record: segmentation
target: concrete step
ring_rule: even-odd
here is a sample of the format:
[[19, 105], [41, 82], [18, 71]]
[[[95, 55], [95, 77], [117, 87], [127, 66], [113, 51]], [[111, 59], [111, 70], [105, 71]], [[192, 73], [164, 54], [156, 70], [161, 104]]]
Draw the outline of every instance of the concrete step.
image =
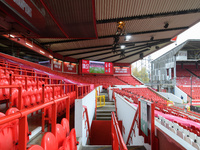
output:
[[[110, 145], [86, 145], [88, 146], [84, 146], [83, 145], [82, 150], [112, 150], [112, 146]], [[127, 146], [128, 150], [146, 150], [144, 146]]]
[[97, 109], [97, 113], [110, 113], [114, 111], [115, 113], [115, 109]]
[[83, 145], [82, 150], [112, 150], [112, 146], [110, 145], [86, 145], [88, 146], [84, 146]]
[[147, 149], [143, 146], [127, 146], [128, 150], [145, 150]]
[[[115, 103], [113, 102], [105, 102], [105, 105], [115, 105]], [[97, 102], [97, 104], [100, 104], [101, 103], [100, 102]], [[102, 101], [101, 104], [104, 104], [103, 103]]]
[[98, 117], [95, 119], [100, 120], [111, 120], [111, 116], [109, 117]]
[[115, 106], [113, 105], [106, 105], [102, 107], [97, 107], [97, 110], [104, 110], [111, 109], [115, 109]]
[[102, 112], [98, 112], [100, 113], [97, 113], [97, 116], [111, 116], [111, 111], [110, 113], [106, 112], [107, 113]]

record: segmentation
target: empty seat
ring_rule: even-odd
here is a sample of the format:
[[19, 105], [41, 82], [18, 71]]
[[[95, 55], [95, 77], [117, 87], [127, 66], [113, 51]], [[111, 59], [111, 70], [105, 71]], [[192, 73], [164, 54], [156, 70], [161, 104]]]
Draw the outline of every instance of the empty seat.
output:
[[192, 133], [194, 132], [189, 132], [189, 137], [194, 141], [196, 138], [196, 134]]
[[194, 142], [192, 144], [193, 148], [194, 147], [198, 150], [200, 150], [200, 145]]
[[171, 129], [169, 130], [176, 134], [176, 130], [175, 129], [170, 127], [169, 129]]
[[[17, 119], [9, 123], [12, 128], [12, 129], [13, 138], [14, 146], [16, 146], [18, 142], [19, 128], [19, 120]], [[9, 115], [15, 113], [19, 111], [17, 108], [11, 107], [13, 108], [10, 108], [6, 111], [6, 115]]]
[[58, 144], [57, 140], [54, 135], [50, 132], [46, 132], [48, 133], [45, 133], [42, 139], [41, 144], [41, 145], [44, 149], [45, 150], [58, 150]]
[[[1, 128], [0, 133], [0, 150], [10, 150], [15, 149], [15, 144], [13, 140], [13, 136], [12, 127], [11, 128], [7, 122], [6, 124], [0, 125], [0, 130]], [[0, 118], [5, 116], [6, 115], [0, 112]]]
[[66, 138], [66, 134], [64, 129], [62, 125], [60, 124], [56, 124], [56, 138], [58, 143], [58, 147], [62, 146], [63, 144], [64, 139]]
[[44, 150], [41, 146], [37, 145], [32, 145], [32, 146], [27, 149], [29, 150]]
[[68, 136], [70, 131], [69, 125], [69, 121], [65, 118], [64, 117], [61, 121], [61, 125], [63, 126], [66, 136]]
[[184, 139], [184, 133], [178, 130], [177, 131], [177, 135], [183, 139]]
[[72, 148], [70, 146], [70, 137], [68, 135], [67, 139], [66, 137], [63, 143], [63, 149], [66, 150], [72, 150]]
[[187, 143], [192, 144], [192, 139], [186, 136], [184, 136], [184, 139]]
[[69, 138], [70, 136], [70, 142], [71, 140], [70, 144], [70, 148], [73, 150], [73, 149], [76, 150], [77, 148], [78, 142], [76, 140], [76, 132], [74, 128], [73, 128], [70, 133]]

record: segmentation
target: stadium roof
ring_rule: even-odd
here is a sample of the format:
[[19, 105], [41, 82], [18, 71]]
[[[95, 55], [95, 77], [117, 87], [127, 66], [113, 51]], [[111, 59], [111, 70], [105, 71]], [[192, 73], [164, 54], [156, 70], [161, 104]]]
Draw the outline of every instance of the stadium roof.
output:
[[[52, 53], [54, 57], [58, 57], [61, 59], [71, 57], [77, 60], [82, 59], [86, 59], [100, 61], [104, 61], [116, 63], [131, 63], [141, 58], [139, 57], [142, 52], [144, 57], [156, 51], [160, 48], [170, 43], [170, 39], [192, 26], [200, 20], [200, 0], [195, 0], [191, 1], [185, 0], [123, 0], [62, 0], [57, 1], [53, 0], [33, 0], [28, 2], [24, 2], [28, 5], [23, 6], [19, 3], [8, 0], [2, 0], [0, 3], [0, 30], [2, 34], [13, 34], [17, 33], [31, 40]], [[117, 28], [116, 26], [118, 21], [124, 21], [126, 33], [133, 37], [128, 41], [124, 41], [125, 37], [120, 35], [119, 43], [126, 45], [124, 51], [125, 57], [120, 57], [121, 50], [119, 47], [115, 50], [119, 53], [112, 54], [112, 47]], [[16, 50], [11, 43], [8, 47], [12, 46], [12, 50]], [[0, 41], [3, 45], [5, 40], [1, 39]], [[4, 48], [0, 44], [0, 48]], [[23, 51], [26, 53], [27, 49]], [[25, 11], [22, 10], [23, 7]]]
[[[175, 55], [180, 51], [191, 51], [189, 50], [196, 51], [200, 51], [200, 40], [196, 39], [188, 39], [188, 40], [184, 42], [172, 49], [166, 53], [162, 55], [156, 59], [151, 62], [155, 62], [163, 60], [167, 58], [169, 58]], [[193, 60], [189, 59], [191, 60], [179, 60], [182, 61], [193, 61]], [[197, 60], [194, 60], [194, 62], [195, 61]]]

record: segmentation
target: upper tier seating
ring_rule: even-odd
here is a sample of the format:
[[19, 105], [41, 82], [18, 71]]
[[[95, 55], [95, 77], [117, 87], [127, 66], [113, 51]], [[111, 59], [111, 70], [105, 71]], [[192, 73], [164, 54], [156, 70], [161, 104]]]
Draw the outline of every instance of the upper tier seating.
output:
[[131, 76], [116, 76], [117, 78], [121, 80], [130, 85], [134, 85], [132, 86], [138, 85], [142, 85], [142, 83], [133, 77]]
[[167, 105], [167, 101], [162, 98], [154, 92], [152, 91], [148, 88], [125, 88], [121, 90], [117, 89], [115, 89], [115, 92], [119, 94], [128, 97], [126, 98], [131, 98], [134, 103], [138, 104], [138, 98], [143, 98], [150, 101], [155, 102], [155, 104], [160, 105]]
[[100, 85], [103, 85], [103, 88], [107, 89], [109, 86], [116, 85], [126, 85], [126, 83], [120, 80], [113, 76], [109, 76], [103, 75], [105, 76], [95, 75], [97, 76], [91, 75], [83, 75], [85, 76], [79, 75], [68, 76], [70, 75], [66, 76], [70, 79], [83, 83], [92, 84], [96, 85], [94, 86], [96, 87]]

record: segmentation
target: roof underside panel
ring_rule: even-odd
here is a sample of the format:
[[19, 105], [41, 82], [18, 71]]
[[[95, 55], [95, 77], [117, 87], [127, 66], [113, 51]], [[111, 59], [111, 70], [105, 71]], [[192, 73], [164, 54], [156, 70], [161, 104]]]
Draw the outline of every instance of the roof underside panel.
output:
[[152, 14], [156, 14], [163, 13], [180, 11], [194, 9], [198, 9], [200, 6], [200, 1], [198, 0], [194, 0], [190, 1], [186, 0], [95, 0], [96, 15], [96, 19], [99, 20], [109, 19], [114, 18], [121, 18], [133, 16], [138, 16]]
[[[187, 27], [192, 25], [197, 20], [199, 20], [200, 13], [196, 13], [194, 14], [181, 15], [166, 17], [151, 18], [135, 20], [126, 21], [125, 29], [127, 33], [133, 33], [149, 31], [154, 30], [160, 30], [164, 29], [164, 26], [166, 22], [169, 24], [169, 28], [173, 29], [174, 28]], [[117, 29], [116, 25], [116, 21], [111, 23], [97, 24], [98, 35], [100, 36], [104, 36], [111, 35], [115, 34]], [[187, 19], [187, 23], [186, 21]]]
[[92, 0], [47, 0], [43, 0], [43, 1], [46, 5], [52, 14], [58, 22], [64, 32], [71, 38], [96, 38], [95, 27], [94, 20], [93, 4]]

